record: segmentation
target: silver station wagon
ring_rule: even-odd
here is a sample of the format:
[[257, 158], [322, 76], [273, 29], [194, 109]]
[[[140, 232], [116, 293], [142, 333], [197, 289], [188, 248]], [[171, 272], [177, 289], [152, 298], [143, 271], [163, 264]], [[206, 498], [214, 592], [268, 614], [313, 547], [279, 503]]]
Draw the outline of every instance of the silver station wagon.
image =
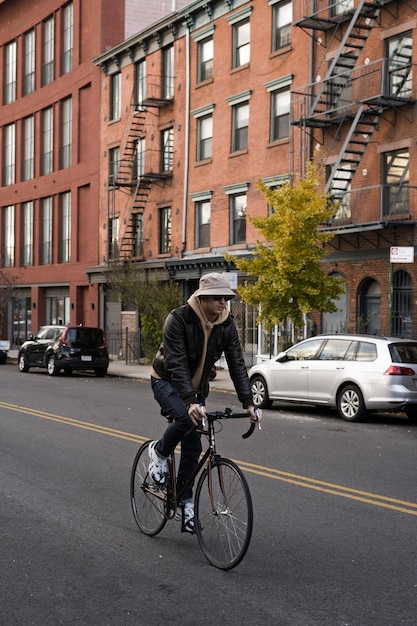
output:
[[272, 359], [253, 366], [249, 373], [255, 405], [260, 408], [269, 408], [274, 400], [280, 401], [313, 404], [336, 408], [346, 421], [359, 421], [372, 411], [404, 412], [411, 421], [417, 423], [417, 341], [406, 339], [361, 335], [318, 335], [302, 341]]

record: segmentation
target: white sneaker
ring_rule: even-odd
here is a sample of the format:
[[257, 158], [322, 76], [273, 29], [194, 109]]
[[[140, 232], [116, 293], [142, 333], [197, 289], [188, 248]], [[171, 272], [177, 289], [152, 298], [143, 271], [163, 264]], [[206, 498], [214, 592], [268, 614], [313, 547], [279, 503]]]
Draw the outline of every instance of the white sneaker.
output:
[[194, 534], [195, 527], [194, 520], [194, 505], [190, 500], [184, 503], [182, 510], [182, 526], [181, 531], [191, 533], [189, 534]]
[[167, 459], [159, 456], [155, 449], [157, 441], [152, 441], [148, 448], [148, 453], [150, 461], [148, 470], [150, 475], [152, 479], [156, 484], [161, 485], [165, 483], [166, 477], [168, 473], [168, 466]]

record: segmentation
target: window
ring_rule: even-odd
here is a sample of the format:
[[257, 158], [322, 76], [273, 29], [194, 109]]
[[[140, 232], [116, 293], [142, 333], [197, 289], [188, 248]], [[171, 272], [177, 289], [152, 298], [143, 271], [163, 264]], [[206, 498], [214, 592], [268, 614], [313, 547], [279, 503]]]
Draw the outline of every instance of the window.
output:
[[59, 254], [59, 263], [70, 262], [71, 233], [71, 192], [66, 192], [61, 194], [60, 195], [60, 231]]
[[16, 42], [14, 41], [5, 45], [4, 50], [5, 65], [4, 82], [4, 105], [16, 101], [16, 95]]
[[174, 49], [172, 45], [163, 49], [163, 92], [162, 97], [165, 99], [172, 98], [174, 95]]
[[62, 46], [61, 69], [61, 74], [66, 74], [72, 70], [73, 58], [73, 4], [71, 2], [63, 8], [63, 17], [62, 26], [63, 30], [62, 35]]
[[198, 43], [197, 51], [198, 57], [198, 82], [200, 82], [211, 79], [213, 74], [213, 58], [214, 54], [213, 49], [213, 37], [209, 37], [199, 42]]
[[23, 96], [33, 92], [35, 88], [35, 30], [31, 30], [24, 35], [24, 65], [23, 88]]
[[230, 241], [231, 245], [246, 242], [246, 220], [247, 198], [246, 193], [242, 194], [230, 195], [229, 202], [230, 200]]
[[109, 149], [109, 186], [111, 187], [115, 186], [117, 181], [118, 173], [120, 162], [120, 151], [119, 147]]
[[141, 105], [146, 98], [146, 60], [142, 60], [142, 61], [135, 63], [135, 93], [136, 105]]
[[41, 200], [41, 264], [52, 264], [52, 234], [53, 212], [53, 208], [52, 197], [48, 197]]
[[133, 214], [132, 219], [133, 217], [133, 238], [134, 236], [133, 244], [133, 248], [132, 252], [134, 257], [139, 257], [143, 256], [143, 220], [142, 215], [138, 214]]
[[133, 170], [136, 174], [135, 179], [143, 177], [145, 173], [145, 138], [139, 138], [136, 144], [135, 157], [135, 161]]
[[195, 244], [196, 248], [209, 247], [210, 245], [210, 230], [211, 208], [211, 204], [210, 200], [200, 201], [195, 203]]
[[409, 214], [409, 150], [399, 150], [397, 151], [389, 152], [382, 155], [383, 163], [383, 216], [388, 216], [400, 214]]
[[161, 152], [162, 154], [162, 171], [164, 172], [173, 171], [173, 145], [174, 133], [173, 128], [163, 130], [161, 134], [162, 144]]
[[119, 72], [110, 76], [110, 120], [116, 120], [120, 119], [121, 115], [121, 73]]
[[15, 137], [15, 124], [13, 123], [8, 125], [4, 126], [3, 131], [4, 152], [3, 157], [3, 185], [6, 186], [11, 185], [15, 183], [15, 156], [16, 152]]
[[3, 210], [3, 263], [4, 267], [14, 267], [15, 249], [15, 205], [5, 206]]
[[159, 253], [164, 254], [169, 253], [171, 249], [171, 208], [167, 207], [160, 209], [159, 214]]
[[42, 111], [42, 143], [41, 166], [41, 174], [46, 175], [52, 173], [53, 169], [53, 107], [49, 107]]
[[232, 107], [232, 141], [231, 152], [234, 152], [247, 149], [248, 145], [248, 135], [249, 113], [249, 104], [245, 102]]
[[22, 247], [21, 258], [23, 267], [33, 265], [33, 201], [23, 203], [22, 208]]
[[197, 120], [198, 127], [197, 136], [197, 161], [208, 159], [212, 158], [212, 147], [213, 125], [213, 118], [211, 114], [206, 116], [202, 117]]
[[23, 137], [23, 148], [22, 171], [22, 180], [24, 181], [33, 179], [34, 175], [34, 116], [32, 115], [23, 119], [22, 127]]
[[42, 85], [46, 85], [52, 82], [54, 78], [54, 18], [50, 16], [43, 24], [43, 47], [42, 70]]
[[62, 101], [61, 108], [61, 161], [60, 166], [62, 170], [71, 166], [72, 156], [72, 98], [70, 97]]
[[119, 217], [115, 218], [110, 218], [108, 222], [108, 259], [117, 259], [119, 254]]
[[403, 97], [411, 97], [412, 93], [412, 37], [409, 32], [398, 37], [389, 40], [387, 43], [388, 69], [387, 82], [388, 94]]
[[331, 0], [331, 4], [332, 10], [331, 12], [333, 16], [342, 14], [353, 8], [354, 4], [354, 0]]
[[233, 25], [233, 69], [249, 63], [250, 57], [250, 20], [248, 18]]
[[277, 141], [278, 139], [282, 139], [289, 136], [290, 132], [290, 89], [284, 89], [280, 91], [271, 92], [271, 141]]
[[272, 7], [273, 13], [273, 42], [272, 47], [273, 51], [276, 51], [291, 44], [292, 7], [292, 2], [281, 2]]

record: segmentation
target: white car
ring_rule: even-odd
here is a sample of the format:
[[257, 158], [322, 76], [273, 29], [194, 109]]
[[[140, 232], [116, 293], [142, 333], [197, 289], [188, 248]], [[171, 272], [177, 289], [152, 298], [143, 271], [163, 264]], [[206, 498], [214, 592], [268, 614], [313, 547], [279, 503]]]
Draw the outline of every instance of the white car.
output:
[[277, 357], [254, 366], [250, 369], [249, 374], [255, 406], [268, 409], [275, 400], [326, 406], [336, 408], [346, 421], [360, 421], [369, 411], [404, 411], [411, 421], [417, 422], [417, 341], [412, 340], [364, 335], [337, 334], [316, 336], [302, 341], [281, 353]]

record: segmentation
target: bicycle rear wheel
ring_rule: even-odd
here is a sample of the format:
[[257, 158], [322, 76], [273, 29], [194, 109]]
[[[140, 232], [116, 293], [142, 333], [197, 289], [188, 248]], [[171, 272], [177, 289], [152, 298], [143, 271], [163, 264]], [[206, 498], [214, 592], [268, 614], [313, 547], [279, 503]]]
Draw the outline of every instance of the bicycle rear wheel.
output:
[[248, 549], [252, 533], [253, 523], [253, 514], [252, 501], [247, 481], [239, 467], [229, 459], [220, 458], [211, 465], [211, 470], [205, 469], [199, 479], [196, 490], [195, 499], [195, 529], [202, 552], [209, 562], [216, 567], [225, 570], [231, 569], [240, 563]]
[[167, 520], [166, 513], [166, 488], [157, 485], [151, 478], [148, 472], [149, 461], [148, 448], [151, 441], [147, 441], [141, 447], [137, 453], [133, 464], [130, 485], [130, 491], [132, 508], [134, 517], [137, 524], [143, 533], [150, 536], [156, 535], [162, 530], [165, 525]]

